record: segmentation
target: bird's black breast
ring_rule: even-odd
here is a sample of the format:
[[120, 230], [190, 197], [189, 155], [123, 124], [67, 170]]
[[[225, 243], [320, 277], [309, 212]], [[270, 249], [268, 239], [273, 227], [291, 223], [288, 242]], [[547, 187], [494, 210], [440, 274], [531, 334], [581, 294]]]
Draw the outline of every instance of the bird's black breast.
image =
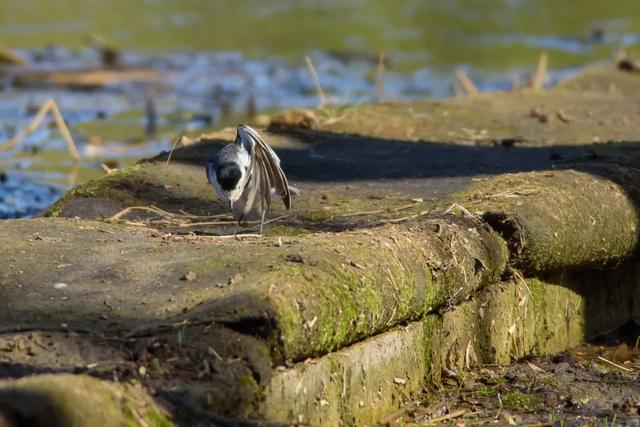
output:
[[222, 164], [217, 168], [216, 173], [216, 177], [218, 182], [223, 190], [228, 191], [235, 189], [237, 185], [241, 178], [242, 174], [240, 167], [236, 164]]

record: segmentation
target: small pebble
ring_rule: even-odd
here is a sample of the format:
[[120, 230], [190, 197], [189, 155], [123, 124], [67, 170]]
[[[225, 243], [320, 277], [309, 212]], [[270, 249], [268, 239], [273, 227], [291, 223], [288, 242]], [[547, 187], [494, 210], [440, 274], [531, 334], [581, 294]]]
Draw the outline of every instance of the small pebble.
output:
[[188, 281], [192, 281], [196, 279], [197, 278], [197, 274], [195, 272], [191, 271], [189, 271], [180, 278], [182, 280]]
[[56, 289], [63, 289], [67, 287], [68, 285], [65, 283], [59, 282], [61, 283], [56, 283], [52, 286]]

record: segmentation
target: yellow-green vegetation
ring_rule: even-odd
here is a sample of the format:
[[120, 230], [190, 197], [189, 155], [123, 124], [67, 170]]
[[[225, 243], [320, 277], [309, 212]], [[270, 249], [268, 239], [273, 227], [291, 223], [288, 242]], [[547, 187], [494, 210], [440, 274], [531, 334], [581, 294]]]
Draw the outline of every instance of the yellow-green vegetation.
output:
[[472, 390], [471, 394], [475, 397], [485, 397], [498, 396], [499, 392], [497, 387], [495, 386], [490, 386], [482, 385], [477, 387], [476, 387]]
[[260, 387], [253, 376], [247, 373], [240, 378], [239, 383], [241, 385], [248, 388], [251, 391], [249, 392], [255, 394], [256, 396], [258, 395], [260, 391]]
[[518, 410], [523, 411], [530, 411], [535, 409], [537, 405], [541, 404], [543, 400], [540, 396], [533, 394], [528, 394], [518, 391], [514, 391], [506, 394], [500, 397], [501, 401], [505, 408]]
[[264, 235], [269, 236], [283, 236], [281, 237], [290, 236], [300, 236], [305, 235], [310, 233], [310, 231], [302, 227], [299, 227], [287, 225], [274, 224], [264, 229]]

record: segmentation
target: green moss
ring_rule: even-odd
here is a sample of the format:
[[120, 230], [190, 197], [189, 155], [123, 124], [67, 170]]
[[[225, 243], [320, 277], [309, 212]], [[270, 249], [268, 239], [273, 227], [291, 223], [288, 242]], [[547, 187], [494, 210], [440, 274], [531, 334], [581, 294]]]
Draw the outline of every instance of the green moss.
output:
[[[637, 171], [617, 167], [599, 171], [605, 178], [593, 174], [570, 170], [499, 175], [473, 185], [466, 191], [457, 195], [458, 202], [471, 211], [484, 213], [483, 218], [499, 232], [508, 243], [512, 262], [526, 274], [553, 271], [565, 268], [595, 267], [603, 268], [611, 265], [630, 255], [637, 242], [638, 217], [628, 194], [637, 190], [635, 182], [639, 179]], [[613, 183], [624, 179], [630, 182], [623, 188]]]
[[318, 222], [325, 221], [332, 219], [336, 214], [337, 210], [335, 209], [317, 209], [319, 210], [304, 211], [298, 214], [298, 217], [304, 221], [314, 222]]
[[265, 226], [264, 231], [264, 236], [300, 236], [310, 234], [309, 230], [305, 228], [288, 225], [275, 224], [273, 225]]
[[146, 414], [147, 420], [149, 426], [164, 427], [170, 427], [174, 425], [173, 423], [168, 420], [155, 408], [151, 408]]
[[501, 402], [506, 408], [524, 411], [531, 411], [535, 409], [535, 407], [543, 402], [543, 400], [540, 396], [533, 394], [526, 394], [519, 391], [515, 391], [506, 394], [501, 397]]
[[[131, 401], [127, 401], [122, 403], [122, 412], [124, 416], [124, 425], [128, 427], [172, 427], [174, 424], [168, 420], [154, 407], [141, 409], [137, 408], [135, 402]], [[139, 421], [143, 420], [144, 424]]]
[[76, 187], [69, 191], [46, 212], [45, 216], [54, 217], [59, 216], [64, 207], [73, 199], [90, 197], [95, 198], [104, 198], [119, 201], [125, 206], [134, 206], [142, 204], [128, 189], [140, 176], [143, 172], [142, 166], [138, 165], [133, 166], [113, 172], [113, 174], [89, 181]]
[[65, 375], [37, 375], [18, 380], [0, 381], [0, 405], [13, 410], [19, 415], [25, 408], [29, 408], [28, 419], [46, 419], [50, 414], [52, 405], [65, 421], [65, 425], [73, 426], [88, 425], [123, 425], [135, 427], [146, 425], [150, 427], [167, 427], [172, 425], [155, 404], [153, 400], [143, 389], [133, 386], [103, 381], [85, 376], [63, 374]]
[[[440, 220], [441, 234], [426, 230], [414, 231], [410, 239], [400, 227], [387, 227], [374, 238], [368, 234], [331, 235], [313, 239], [314, 245], [304, 244], [302, 254], [305, 264], [291, 263], [276, 264], [269, 274], [260, 278], [260, 289], [271, 289], [266, 297], [277, 317], [278, 333], [277, 353], [284, 358], [293, 360], [326, 353], [353, 342], [387, 330], [399, 323], [421, 319], [426, 314], [465, 298], [476, 289], [496, 279], [504, 267], [503, 249], [497, 236], [485, 230], [479, 231], [480, 235], [468, 231], [475, 227], [462, 219], [455, 225]], [[466, 243], [457, 248], [455, 261], [448, 252], [452, 240]], [[476, 259], [482, 259], [483, 274], [478, 273]]]
[[434, 354], [437, 350], [434, 346], [435, 333], [442, 327], [442, 320], [441, 316], [435, 314], [431, 314], [424, 317], [422, 321], [423, 325], [424, 336], [423, 340], [424, 344], [424, 366], [428, 368], [425, 374], [426, 380], [432, 380], [436, 378], [434, 370], [436, 366], [434, 362]]
[[498, 394], [498, 390], [496, 386], [491, 386], [481, 385], [474, 388], [471, 393], [474, 397], [488, 397], [497, 396]]
[[245, 373], [239, 380], [239, 384], [248, 388], [254, 393], [257, 394], [259, 393], [261, 389], [259, 385], [256, 381], [254, 377], [249, 373]]

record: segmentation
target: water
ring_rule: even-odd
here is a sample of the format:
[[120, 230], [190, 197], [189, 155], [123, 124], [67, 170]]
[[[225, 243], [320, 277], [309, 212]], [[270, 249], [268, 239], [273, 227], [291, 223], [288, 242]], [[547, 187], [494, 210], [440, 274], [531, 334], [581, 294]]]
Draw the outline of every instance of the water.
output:
[[[90, 91], [14, 87], [12, 78], [21, 71], [11, 68], [0, 74], [0, 142], [28, 124], [38, 107], [47, 97], [56, 99], [80, 148], [82, 160], [78, 168], [69, 158], [59, 134], [43, 127], [14, 149], [0, 154], [0, 218], [33, 215], [43, 210], [74, 183], [101, 176], [100, 163], [121, 167], [169, 148], [173, 138], [183, 132], [195, 133], [245, 120], [249, 111], [270, 111], [284, 108], [317, 106], [318, 100], [303, 57], [310, 54], [326, 93], [336, 103], [361, 103], [376, 100], [374, 75], [379, 52], [384, 50], [388, 62], [381, 80], [387, 92], [397, 100], [450, 96], [455, 70], [464, 69], [482, 90], [509, 88], [513, 80], [522, 81], [532, 72], [541, 50], [548, 53], [551, 70], [547, 85], [576, 72], [583, 66], [610, 59], [620, 48], [632, 51], [640, 46], [640, 4], [635, 0], [600, 1], [592, 0], [439, 0], [425, 1], [351, 0], [281, 1], [137, 0], [102, 2], [94, 0], [30, 0], [0, 2], [0, 43], [16, 49], [32, 69], [92, 69], [100, 66], [100, 55], [88, 45], [89, 33], [99, 34], [124, 50], [122, 61], [126, 66], [152, 68], [162, 73], [154, 82], [114, 84]], [[157, 131], [153, 136], [146, 135], [144, 110], [152, 96], [158, 114]]]

